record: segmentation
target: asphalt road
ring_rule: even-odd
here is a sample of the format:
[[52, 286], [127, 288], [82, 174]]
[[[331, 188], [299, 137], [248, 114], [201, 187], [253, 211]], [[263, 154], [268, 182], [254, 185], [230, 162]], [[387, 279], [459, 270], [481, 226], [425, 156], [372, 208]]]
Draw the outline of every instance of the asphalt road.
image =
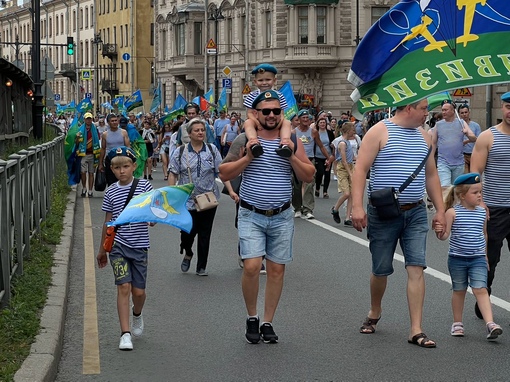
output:
[[[397, 255], [394, 274], [390, 278], [384, 302], [382, 318], [374, 335], [359, 334], [359, 328], [369, 309], [369, 292], [370, 258], [365, 234], [334, 223], [329, 211], [335, 200], [316, 199], [315, 220], [295, 219], [294, 262], [287, 267], [284, 291], [273, 325], [281, 341], [275, 345], [262, 344], [250, 345], [244, 339], [245, 312], [240, 285], [241, 270], [237, 263], [237, 233], [234, 227], [234, 203], [223, 195], [215, 220], [207, 278], [194, 275], [194, 261], [188, 274], [180, 272], [179, 231], [164, 224], [151, 228], [151, 242], [144, 336], [134, 340], [134, 352], [122, 352], [118, 350], [120, 332], [116, 310], [116, 293], [111, 268], [90, 268], [91, 256], [95, 257], [104, 216], [100, 209], [102, 200], [99, 192], [93, 198], [78, 200], [74, 224], [76, 233], [71, 262], [69, 299], [63, 351], [57, 381], [344, 381], [508, 381], [510, 340], [509, 315], [510, 307], [507, 281], [510, 265], [506, 246], [493, 288], [495, 321], [502, 325], [504, 332], [496, 343], [485, 340], [485, 324], [473, 314], [474, 297], [468, 293], [464, 318], [465, 338], [454, 338], [449, 335], [452, 318], [450, 305], [451, 293], [446, 264], [448, 243], [438, 241], [433, 234], [429, 234], [424, 331], [439, 344], [436, 349], [424, 349], [407, 343], [409, 323], [405, 291], [406, 273]], [[161, 172], [155, 172], [154, 188], [164, 186]], [[335, 195], [333, 183], [329, 195]], [[262, 279], [260, 297], [265, 285]], [[259, 315], [264, 311], [260, 301]], [[87, 235], [92, 227], [93, 238]], [[86, 221], [89, 211], [92, 221]]]

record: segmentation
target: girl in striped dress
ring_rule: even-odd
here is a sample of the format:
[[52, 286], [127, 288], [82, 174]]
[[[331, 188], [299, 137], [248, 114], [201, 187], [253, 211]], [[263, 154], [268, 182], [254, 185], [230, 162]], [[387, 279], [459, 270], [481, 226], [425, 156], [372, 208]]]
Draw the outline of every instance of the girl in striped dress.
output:
[[[445, 199], [446, 219], [446, 225], [445, 233], [441, 236], [442, 226], [438, 223], [434, 228], [439, 239], [444, 241], [450, 236], [448, 267], [451, 278], [453, 291], [452, 306], [454, 322], [451, 328], [451, 336], [464, 336], [464, 328], [462, 320], [466, 291], [469, 283], [477, 302], [486, 324], [487, 340], [493, 340], [502, 334], [502, 328], [497, 324], [493, 322], [493, 314], [489, 295], [487, 289], [487, 274], [488, 264], [486, 254], [486, 210], [480, 206], [482, 199], [482, 186], [479, 173], [469, 173], [458, 176]], [[457, 199], [458, 203], [454, 204]]]

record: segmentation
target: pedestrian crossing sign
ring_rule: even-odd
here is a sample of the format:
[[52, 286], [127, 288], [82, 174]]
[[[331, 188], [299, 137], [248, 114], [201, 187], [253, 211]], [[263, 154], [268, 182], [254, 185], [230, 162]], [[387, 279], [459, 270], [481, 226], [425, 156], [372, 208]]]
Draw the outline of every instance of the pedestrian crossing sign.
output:
[[90, 80], [92, 79], [92, 75], [91, 70], [87, 69], [81, 71], [81, 80]]
[[456, 89], [453, 95], [455, 97], [468, 97], [473, 95], [469, 89], [470, 88], [459, 88], [461, 89]]
[[249, 85], [247, 84], [246, 84], [243, 89], [242, 92], [243, 95], [246, 95], [250, 93], [251, 91], [251, 89]]

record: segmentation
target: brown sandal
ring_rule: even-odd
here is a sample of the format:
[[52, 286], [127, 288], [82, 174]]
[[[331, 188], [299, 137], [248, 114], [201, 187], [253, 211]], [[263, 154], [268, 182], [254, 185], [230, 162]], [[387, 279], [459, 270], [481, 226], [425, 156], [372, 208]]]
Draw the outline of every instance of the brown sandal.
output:
[[435, 348], [436, 344], [434, 340], [429, 339], [425, 333], [419, 333], [415, 335], [414, 335], [411, 340], [408, 340], [408, 343], [416, 345], [420, 347], [429, 348]]
[[360, 329], [360, 333], [365, 334], [371, 334], [375, 333], [376, 328], [375, 327], [381, 318], [382, 317], [377, 318], [377, 319], [366, 317], [365, 321], [363, 323], [361, 328]]

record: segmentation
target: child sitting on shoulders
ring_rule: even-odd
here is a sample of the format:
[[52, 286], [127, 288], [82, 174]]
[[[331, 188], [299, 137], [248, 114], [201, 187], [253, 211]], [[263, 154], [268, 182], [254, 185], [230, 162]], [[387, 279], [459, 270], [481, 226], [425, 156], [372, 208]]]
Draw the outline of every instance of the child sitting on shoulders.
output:
[[[266, 109], [256, 110], [252, 109], [252, 104], [256, 97], [261, 93], [272, 89], [276, 86], [277, 80], [276, 75], [278, 70], [270, 64], [261, 64], [256, 67], [251, 72], [254, 76], [254, 85], [259, 89], [250, 93], [242, 103], [247, 109], [247, 119], [244, 124], [244, 130], [248, 141], [256, 141], [256, 143], [250, 146], [254, 157], [260, 157], [263, 153], [263, 147], [258, 143], [257, 136], [257, 130], [262, 128], [256, 116], [255, 111], [261, 112], [265, 115], [270, 115], [271, 112], [276, 115], [282, 113], [287, 107], [287, 103], [283, 95], [277, 91], [282, 109], [278, 112]], [[276, 150], [277, 154], [287, 158], [292, 155], [292, 151], [288, 146], [291, 134], [291, 126], [290, 121], [283, 119], [279, 127], [280, 131], [281, 145]]]
[[[480, 206], [482, 199], [482, 186], [479, 173], [467, 173], [456, 178], [445, 200], [446, 216], [446, 227], [443, 235], [440, 234], [443, 228], [441, 224], [437, 223], [434, 228], [437, 236], [440, 240], [445, 240], [450, 236], [448, 267], [452, 282], [453, 294], [452, 298], [453, 322], [451, 329], [451, 336], [464, 336], [464, 329], [462, 318], [466, 291], [469, 284], [474, 294], [486, 325], [487, 339], [492, 341], [502, 334], [502, 328], [497, 324], [493, 322], [493, 314], [489, 294], [487, 290], [487, 275], [488, 263], [486, 253], [486, 210]], [[456, 198], [459, 202], [454, 204]]]

